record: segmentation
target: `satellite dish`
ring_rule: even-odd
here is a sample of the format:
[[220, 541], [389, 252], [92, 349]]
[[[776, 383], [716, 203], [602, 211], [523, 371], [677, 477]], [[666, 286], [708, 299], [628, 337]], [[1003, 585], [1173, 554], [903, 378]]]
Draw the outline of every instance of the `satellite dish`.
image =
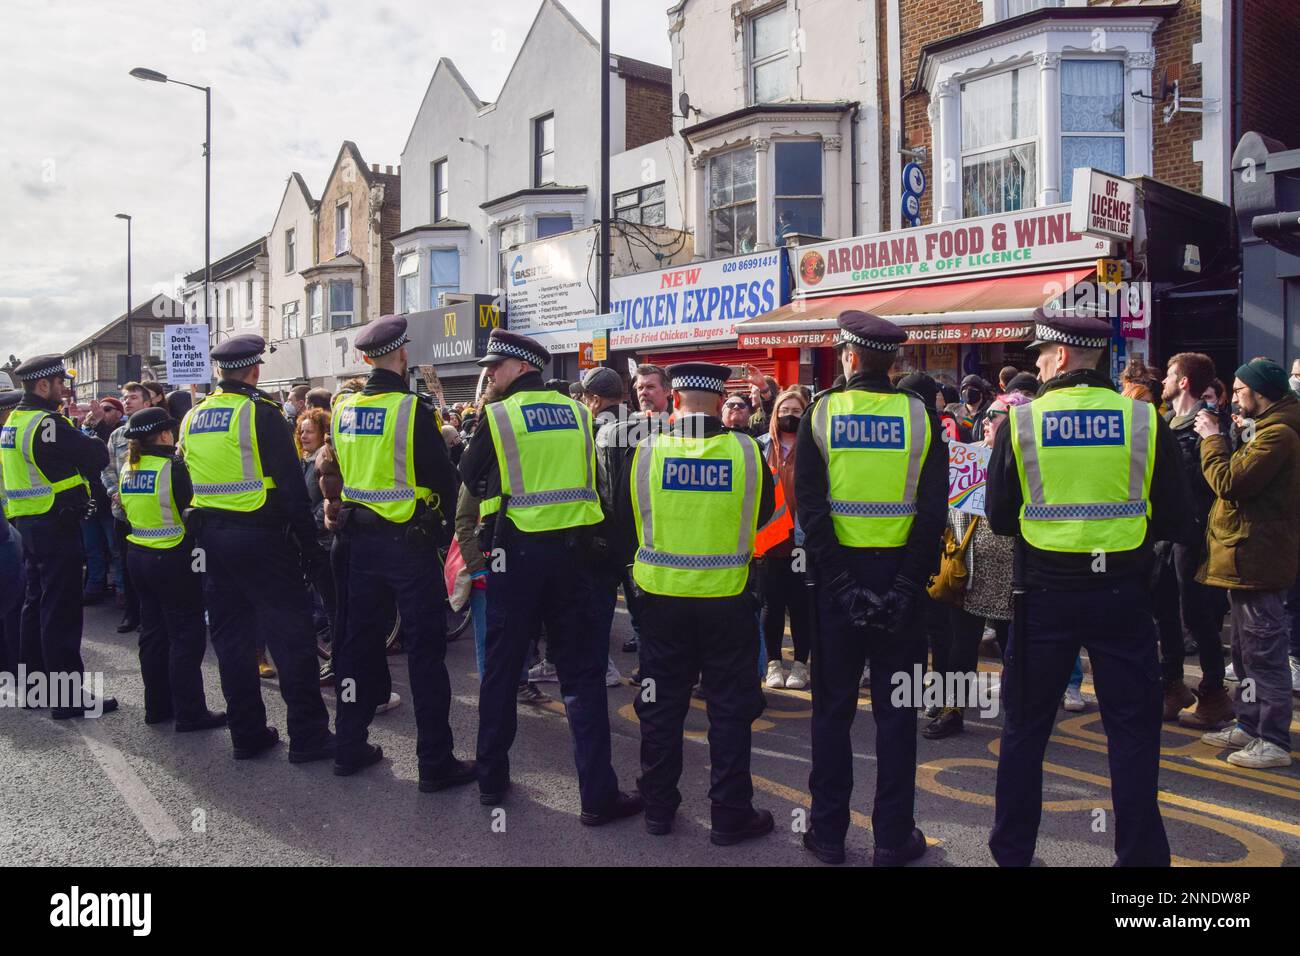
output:
[[1170, 97], [1173, 93], [1173, 87], [1168, 78], [1168, 67], [1161, 68], [1158, 81], [1153, 87], [1153, 99], [1157, 102], [1162, 102]]
[[691, 107], [689, 95], [684, 89], [679, 96], [679, 106], [680, 112], [683, 118], [689, 118]]

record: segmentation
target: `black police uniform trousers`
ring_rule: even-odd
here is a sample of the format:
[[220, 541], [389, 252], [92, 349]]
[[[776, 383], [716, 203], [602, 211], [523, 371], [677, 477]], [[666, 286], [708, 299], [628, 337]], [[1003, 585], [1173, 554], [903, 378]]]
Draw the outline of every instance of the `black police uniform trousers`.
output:
[[489, 569], [484, 673], [480, 689], [477, 758], [480, 791], [487, 793], [501, 792], [509, 778], [509, 751], [517, 730], [517, 687], [526, 655], [545, 624], [548, 641], [547, 657], [555, 666], [570, 728], [583, 810], [603, 813], [617, 797], [617, 777], [612, 767], [607, 692], [604, 681], [609, 655], [608, 635], [586, 625], [586, 608], [593, 595], [592, 581], [575, 531], [524, 533], [512, 528], [504, 537], [504, 570]]
[[345, 558], [340, 630], [333, 639], [332, 658], [335, 673], [337, 760], [344, 763], [361, 759], [376, 707], [388, 700], [391, 684], [385, 643], [390, 619], [388, 612], [394, 601], [401, 618], [417, 736], [417, 757], [421, 777], [433, 777], [445, 771], [452, 760], [453, 737], [449, 723], [450, 683], [445, 661], [446, 644], [445, 587], [434, 536], [415, 523], [393, 524], [358, 506], [336, 546]]
[[1004, 717], [997, 774], [995, 820], [988, 844], [998, 865], [1027, 865], [1032, 861], [1041, 814], [1044, 753], [1080, 646], [1088, 650], [1107, 744], [1116, 851], [1120, 866], [1169, 866], [1170, 851], [1157, 802], [1162, 703], [1162, 692], [1151, 596], [1145, 579], [1134, 579], [1099, 588], [1076, 591], [1029, 590], [1023, 597], [1025, 634], [1022, 647], [1013, 636], [1005, 657], [1001, 695]]
[[[926, 639], [923, 623], [923, 602], [918, 598], [907, 621], [894, 634], [878, 628], [855, 628], [825, 590], [818, 585], [811, 671], [813, 711], [812, 721], [811, 824], [821, 842], [842, 846], [848, 830], [853, 779], [853, 750], [850, 732], [859, 704], [859, 683], [864, 663], [870, 658], [872, 715], [875, 723], [876, 782], [871, 822], [877, 848], [899, 849], [909, 838], [914, 826], [917, 714], [914, 700], [895, 705], [893, 675], [899, 673], [912, 676], [925, 659]], [[891, 588], [900, 560], [895, 554], [846, 552], [849, 569], [859, 583], [882, 595]]]
[[81, 649], [83, 622], [82, 584], [84, 553], [79, 517], [71, 511], [60, 511], [56, 509], [43, 515], [18, 517], [12, 520], [22, 536], [27, 585], [21, 616], [20, 657], [29, 672], [44, 672], [50, 674], [82, 674], [84, 670]]
[[264, 526], [207, 511], [203, 515], [197, 541], [205, 556], [204, 598], [208, 613], [212, 644], [217, 656], [223, 692], [226, 699], [232, 743], [237, 747], [257, 744], [267, 724], [256, 657], [259, 643], [269, 648], [278, 672], [281, 693], [287, 707], [290, 744], [294, 750], [312, 750], [326, 745], [329, 736], [328, 713], [321, 697], [310, 596], [305, 584], [297, 548], [289, 542], [285, 528]]
[[126, 563], [139, 601], [141, 624], [139, 655], [144, 686], [145, 717], [151, 722], [169, 719], [194, 720], [206, 717], [207, 709], [201, 666], [207, 643], [201, 575], [194, 569], [193, 540], [188, 537], [176, 547], [164, 549], [147, 548], [128, 542], [126, 546]]
[[641, 774], [637, 782], [649, 818], [669, 818], [682, 801], [678, 785], [683, 767], [683, 730], [697, 677], [705, 688], [709, 730], [711, 823], [715, 830], [734, 830], [743, 827], [752, 815], [751, 726], [765, 706], [755, 661], [759, 637], [756, 601], [747, 590], [734, 597], [718, 598], [673, 597], [646, 593], [640, 598], [642, 626], [640, 652], [642, 687], [634, 702], [641, 730]]

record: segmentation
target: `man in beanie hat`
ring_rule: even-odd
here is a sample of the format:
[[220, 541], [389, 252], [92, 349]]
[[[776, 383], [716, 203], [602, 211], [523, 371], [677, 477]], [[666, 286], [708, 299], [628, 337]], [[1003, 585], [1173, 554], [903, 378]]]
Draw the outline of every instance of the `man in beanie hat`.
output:
[[1254, 694], [1245, 694], [1240, 684], [1235, 699], [1237, 725], [1201, 738], [1209, 745], [1233, 749], [1226, 760], [1238, 766], [1260, 769], [1290, 766], [1291, 679], [1288, 664], [1288, 629], [1284, 596], [1296, 578], [1300, 543], [1300, 402], [1289, 389], [1288, 376], [1280, 365], [1267, 359], [1255, 359], [1237, 368], [1233, 388], [1234, 416], [1242, 427], [1242, 444], [1234, 453], [1215, 416], [1202, 409], [1193, 426], [1202, 439], [1200, 465], [1217, 498], [1210, 512], [1206, 559], [1197, 575], [1198, 582], [1227, 589], [1231, 611], [1233, 665], [1239, 679], [1252, 679]]

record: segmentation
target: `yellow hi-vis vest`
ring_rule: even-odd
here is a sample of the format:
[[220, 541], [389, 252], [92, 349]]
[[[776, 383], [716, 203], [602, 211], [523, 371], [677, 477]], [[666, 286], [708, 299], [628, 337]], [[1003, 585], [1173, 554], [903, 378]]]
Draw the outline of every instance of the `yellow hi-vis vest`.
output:
[[652, 435], [638, 443], [631, 470], [631, 493], [639, 545], [634, 560], [633, 577], [642, 590], [661, 595], [704, 598], [733, 596], [743, 591], [754, 549], [763, 465], [756, 442], [739, 433], [725, 432], [709, 438], [685, 438], [673, 435]]
[[[604, 519], [595, 485], [594, 441], [589, 410], [572, 399], [549, 391], [521, 391], [489, 405], [485, 408], [492, 421], [491, 434], [498, 463], [502, 494], [510, 496], [506, 515], [519, 531], [527, 532], [553, 531], [599, 523]], [[500, 496], [483, 500], [480, 511], [483, 518], [501, 508]]]
[[1126, 551], [1139, 547], [1145, 538], [1150, 510], [1149, 493], [1154, 464], [1156, 435], [1155, 407], [1147, 402], [1138, 402], [1103, 387], [1077, 386], [1050, 390], [1026, 406], [1012, 406], [1009, 424], [1023, 500], [1020, 516], [1021, 533], [1027, 543], [1038, 549], [1061, 552]]
[[52, 483], [35, 463], [34, 444], [46, 418], [51, 418], [50, 427], [54, 425], [54, 413], [39, 410], [15, 409], [0, 431], [0, 470], [3, 476], [6, 515], [11, 518], [41, 515], [51, 511], [57, 493], [81, 485], [89, 495], [89, 482], [77, 473]]
[[412, 393], [388, 392], [370, 395], [355, 393], [341, 397], [334, 409], [331, 426], [333, 445], [343, 480], [342, 501], [365, 505], [387, 521], [399, 523], [410, 521], [415, 512], [417, 500], [436, 508], [436, 498], [431, 489], [417, 485], [415, 475], [414, 434], [413, 424], [418, 398]]
[[830, 514], [838, 543], [847, 547], [904, 547], [917, 511], [917, 493], [921, 468], [931, 442], [930, 422], [923, 401], [904, 392], [887, 393], [850, 389], [826, 395], [813, 406], [812, 434], [827, 464]]
[[174, 548], [184, 540], [186, 530], [173, 493], [172, 476], [173, 460], [169, 457], [145, 454], [134, 464], [127, 462], [123, 469], [119, 486], [119, 495], [131, 529], [126, 540], [141, 546], [160, 550]]
[[265, 504], [267, 490], [275, 487], [274, 480], [266, 476], [262, 468], [254, 419], [257, 399], [243, 394], [226, 392], [219, 388], [187, 413], [181, 425], [180, 446], [193, 483], [193, 507], [253, 513]]

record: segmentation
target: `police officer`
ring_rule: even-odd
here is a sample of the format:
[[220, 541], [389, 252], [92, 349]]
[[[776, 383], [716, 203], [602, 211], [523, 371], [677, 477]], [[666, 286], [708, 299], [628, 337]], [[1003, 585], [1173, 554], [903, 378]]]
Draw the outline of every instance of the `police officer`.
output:
[[316, 530], [290, 429], [277, 402], [257, 387], [265, 344], [259, 335], [232, 336], [212, 349], [212, 357], [221, 372], [218, 387], [188, 412], [181, 424], [181, 449], [193, 483], [193, 506], [199, 517], [197, 539], [203, 561], [205, 602], [228, 710], [235, 759], [256, 757], [280, 741], [277, 729], [267, 725], [257, 666], [257, 645], [269, 646], [279, 671], [280, 689], [288, 710], [289, 760], [297, 764], [334, 757], [334, 745], [320, 691], [311, 602], [304, 578], [319, 572], [327, 558], [316, 539]]
[[634, 701], [641, 728], [641, 775], [637, 784], [646, 804], [645, 827], [653, 835], [669, 834], [681, 796], [677, 786], [682, 771], [683, 731], [693, 685], [700, 676], [706, 686], [710, 757], [711, 843], [729, 846], [773, 831], [772, 812], [754, 809], [750, 768], [752, 723], [764, 709], [755, 661], [759, 624], [751, 568], [756, 530], [774, 511], [774, 484], [756, 442], [744, 433], [723, 428], [720, 414], [730, 367], [704, 363], [682, 363], [667, 370], [677, 418], [669, 431], [640, 440], [618, 491], [624, 532], [635, 547], [631, 576], [642, 593], [641, 692]]
[[337, 775], [349, 775], [383, 758], [381, 747], [367, 743], [367, 729], [378, 705], [388, 701], [389, 680], [383, 624], [394, 599], [401, 617], [416, 721], [420, 790], [430, 792], [475, 781], [474, 763], [455, 759], [449, 722], [450, 684], [446, 665], [445, 588], [437, 550], [456, 499], [457, 481], [433, 408], [409, 390], [407, 380], [407, 319], [397, 315], [381, 317], [358, 334], [355, 343], [373, 369], [363, 390], [341, 396], [331, 417], [332, 444], [343, 481], [340, 527], [347, 540], [342, 576], [347, 586], [345, 623], [333, 649], [336, 695]]
[[1060, 701], [1081, 645], [1088, 649], [1107, 739], [1117, 854], [1121, 865], [1168, 866], [1170, 851], [1157, 804], [1162, 688], [1149, 582], [1153, 540], [1186, 541], [1190, 504], [1174, 438], [1153, 405], [1120, 396], [1097, 365], [1110, 342], [1110, 323], [1089, 317], [1048, 317], [1039, 309], [1035, 315], [1037, 362], [1042, 389], [1031, 405], [1012, 407], [1010, 422], [997, 433], [989, 465], [985, 513], [995, 534], [1018, 536], [1013, 630], [1002, 677], [1004, 720], [997, 776], [995, 822], [988, 844], [998, 865], [1028, 865], [1033, 857], [1041, 811], [1042, 759]]
[[[59, 355], [41, 355], [18, 365], [13, 374], [23, 383], [23, 396], [0, 431], [0, 458], [9, 518], [22, 536], [27, 586], [20, 627], [20, 658], [30, 672], [40, 672], [67, 681], [84, 672], [81, 648], [83, 617], [81, 593], [84, 553], [79, 521], [93, 511], [88, 477], [98, 474], [109, 461], [105, 443], [84, 433], [58, 411], [66, 396], [66, 369]], [[117, 700], [104, 696], [97, 704], [82, 687], [80, 701], [51, 701], [53, 718], [63, 719], [116, 710]]]
[[126, 559], [141, 602], [140, 659], [145, 701], [145, 723], [154, 724], [174, 720], [177, 733], [222, 728], [227, 722], [225, 712], [213, 713], [207, 709], [201, 667], [207, 643], [201, 580], [192, 567], [193, 539], [188, 534], [182, 517], [192, 498], [191, 480], [183, 462], [176, 457], [175, 440], [179, 425], [163, 407], [149, 407], [133, 413], [123, 433], [128, 442], [127, 455], [119, 481], [119, 496], [129, 524]]
[[[0, 671], [16, 674], [20, 656], [20, 625], [25, 581], [22, 566], [21, 538], [7, 520], [8, 511], [3, 479], [3, 468], [0, 466], [0, 513], [7, 517], [0, 525], [0, 562], [16, 561], [17, 566], [0, 577], [4, 579], [0, 587]], [[11, 389], [0, 392], [0, 429], [4, 426], [10, 414], [23, 398], [23, 389]], [[6, 562], [3, 567], [10, 568]]]
[[529, 337], [497, 329], [491, 333], [481, 365], [487, 365], [490, 390], [479, 424], [460, 464], [460, 474], [474, 496], [482, 500], [484, 552], [488, 558], [486, 660], [480, 695], [477, 759], [481, 804], [498, 805], [510, 786], [508, 753], [516, 732], [516, 688], [527, 650], [545, 623], [549, 657], [556, 667], [573, 739], [584, 825], [597, 826], [641, 812], [641, 797], [620, 791], [612, 765], [605, 677], [608, 659], [608, 635], [583, 626], [584, 610], [592, 598], [590, 575], [580, 559], [581, 531], [603, 521], [595, 484], [594, 445], [590, 412], [572, 399], [545, 387], [540, 371], [550, 359], [546, 349]]
[[875, 866], [898, 866], [922, 856], [927, 845], [913, 818], [916, 756], [916, 711], [922, 688], [913, 686], [910, 700], [896, 700], [893, 676], [901, 673], [909, 682], [926, 654], [919, 598], [936, 566], [947, 505], [947, 454], [935, 412], [916, 395], [893, 388], [887, 375], [906, 336], [897, 325], [869, 313], [849, 310], [838, 317], [840, 362], [847, 384], [822, 394], [800, 423], [796, 456], [796, 498], [816, 581], [815, 633], [812, 648], [812, 716], [811, 825], [803, 837], [804, 846], [825, 863], [843, 863], [853, 777], [850, 729], [857, 709], [859, 680], [866, 657], [870, 658], [872, 712], [876, 727], [876, 790], [872, 816]]

